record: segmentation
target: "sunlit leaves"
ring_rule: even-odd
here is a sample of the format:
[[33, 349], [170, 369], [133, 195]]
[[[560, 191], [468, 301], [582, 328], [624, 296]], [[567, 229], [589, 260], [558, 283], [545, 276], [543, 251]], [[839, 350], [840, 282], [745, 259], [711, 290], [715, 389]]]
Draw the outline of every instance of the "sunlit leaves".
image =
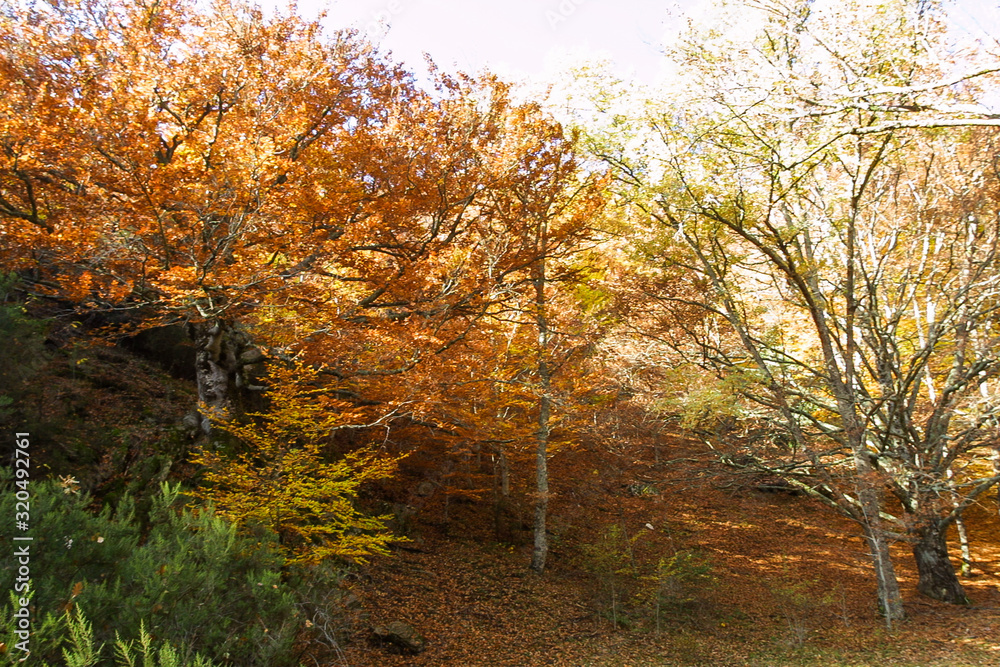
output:
[[367, 516], [355, 505], [360, 485], [392, 475], [397, 461], [367, 449], [336, 456], [328, 448], [329, 438], [337, 429], [356, 424], [357, 413], [345, 402], [334, 399], [331, 392], [315, 386], [319, 383], [318, 371], [299, 365], [270, 373], [270, 408], [267, 413], [251, 415], [249, 423], [224, 423], [219, 426], [239, 440], [244, 449], [235, 456], [205, 448], [194, 461], [206, 467], [204, 478], [207, 485], [196, 493], [214, 504], [218, 514], [243, 526], [264, 525], [279, 535], [281, 546], [289, 562], [316, 562], [328, 557], [361, 562], [374, 555], [383, 553], [394, 538], [385, 530], [384, 517]]

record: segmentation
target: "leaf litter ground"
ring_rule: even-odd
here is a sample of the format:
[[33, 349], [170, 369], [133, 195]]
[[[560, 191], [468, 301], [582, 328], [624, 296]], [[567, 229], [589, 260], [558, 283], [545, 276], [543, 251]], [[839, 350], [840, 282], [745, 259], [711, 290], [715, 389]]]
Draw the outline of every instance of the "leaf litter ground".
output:
[[[548, 571], [540, 577], [527, 570], [531, 549], [526, 507], [521, 509], [521, 538], [497, 543], [490, 504], [447, 502], [436, 496], [420, 510], [410, 546], [367, 567], [355, 588], [369, 616], [337, 663], [360, 667], [416, 665], [492, 666], [817, 665], [919, 665], [956, 667], [1000, 664], [1000, 530], [995, 507], [973, 507], [967, 518], [973, 542], [974, 576], [963, 581], [972, 603], [968, 608], [936, 603], [916, 593], [916, 572], [906, 544], [893, 547], [909, 619], [889, 631], [875, 611], [873, 580], [857, 527], [805, 498], [756, 490], [711, 461], [700, 442], [675, 436], [641, 458], [627, 448], [615, 455], [585, 448], [553, 457], [552, 547]], [[649, 606], [635, 604], [636, 573], [650, 573], [660, 557], [680, 552], [697, 554], [711, 564], [711, 580], [694, 587], [695, 593], [662, 613], [658, 632]], [[428, 650], [418, 655], [393, 654], [369, 642], [370, 626], [395, 620], [410, 622], [426, 637]], [[594, 544], [607, 544], [608, 534], [619, 536], [618, 575], [594, 572]], [[611, 608], [607, 579], [633, 590], [620, 592], [620, 612]]]

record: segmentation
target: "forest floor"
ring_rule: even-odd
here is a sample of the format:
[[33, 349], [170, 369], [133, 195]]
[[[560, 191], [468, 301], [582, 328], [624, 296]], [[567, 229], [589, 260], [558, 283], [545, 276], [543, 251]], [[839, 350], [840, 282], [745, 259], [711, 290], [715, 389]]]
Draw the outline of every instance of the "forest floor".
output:
[[[804, 497], [757, 490], [757, 485], [709, 462], [706, 445], [693, 439], [670, 436], [645, 457], [581, 450], [552, 458], [551, 551], [546, 572], [540, 577], [527, 568], [531, 552], [528, 507], [514, 513], [515, 530], [498, 542], [490, 502], [446, 502], [438, 496], [425, 504], [409, 532], [413, 542], [368, 567], [354, 588], [368, 615], [335, 664], [357, 667], [424, 666], [633, 666], [700, 665], [963, 666], [1000, 665], [1000, 529], [995, 508], [974, 507], [968, 516], [975, 566], [973, 576], [963, 581], [972, 604], [961, 608], [931, 601], [916, 593], [916, 573], [907, 545], [893, 546], [908, 619], [889, 630], [876, 611], [873, 577], [857, 526]], [[398, 620], [412, 624], [426, 639], [428, 649], [417, 655], [394, 654], [370, 642], [371, 626]], [[657, 578], [657, 563], [674, 555], [661, 572], [671, 575]]]
[[[447, 475], [426, 479], [430, 461], [403, 463], [405, 476], [385, 497], [420, 508], [403, 526], [411, 541], [352, 576], [352, 589], [364, 605], [364, 616], [336, 659], [316, 662], [329, 667], [492, 666], [648, 667], [675, 665], [966, 667], [1000, 666], [1000, 530], [994, 494], [966, 515], [972, 539], [974, 576], [963, 580], [972, 605], [956, 608], [917, 595], [913, 559], [905, 544], [894, 545], [894, 560], [904, 593], [907, 620], [888, 630], [876, 611], [873, 574], [857, 526], [805, 497], [758, 490], [759, 481], [721, 465], [703, 440], [676, 435], [601, 440], [551, 458], [550, 553], [546, 570], [540, 577], [528, 569], [531, 553], [531, 510], [525, 470], [514, 476], [514, 490], [504, 512], [496, 516], [489, 489], [475, 501], [469, 500], [491, 475], [489, 460], [456, 465]], [[89, 483], [111, 496], [124, 490], [127, 477], [138, 487], [163, 475], [163, 456], [150, 456], [136, 442], [167, 442], [184, 451], [175, 426], [194, 400], [190, 384], [170, 378], [122, 350], [97, 348], [60, 357], [26, 397], [28, 430], [60, 446], [44, 454], [54, 476], [88, 465], [95, 470]], [[372, 626], [398, 620], [412, 624], [427, 640], [427, 650], [417, 655], [396, 655], [370, 642]], [[665, 561], [667, 577], [656, 577], [661, 558]], [[82, 425], [78, 415], [101, 416]]]

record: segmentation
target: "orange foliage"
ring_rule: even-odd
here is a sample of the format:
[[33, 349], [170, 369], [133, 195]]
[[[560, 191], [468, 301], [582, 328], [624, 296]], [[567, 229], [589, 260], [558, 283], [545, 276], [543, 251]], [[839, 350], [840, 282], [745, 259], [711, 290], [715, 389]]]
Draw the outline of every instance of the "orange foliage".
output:
[[[443, 433], [461, 448], [504, 440], [531, 441], [538, 395], [563, 388], [539, 389], [537, 370], [542, 359], [562, 368], [555, 384], [572, 385], [598, 326], [584, 316], [572, 289], [586, 278], [578, 258], [593, 237], [592, 224], [603, 205], [600, 176], [586, 172], [576, 154], [576, 140], [536, 105], [514, 103], [496, 78], [434, 75], [435, 90], [420, 90], [410, 75], [349, 31], [325, 38], [319, 25], [291, 16], [270, 18], [236, 0], [218, 0], [200, 14], [183, 0], [153, 3], [73, 0], [13, 7], [0, 21], [0, 155], [0, 262], [32, 277], [31, 289], [69, 299], [83, 309], [135, 312], [145, 325], [181, 321], [198, 324], [199, 393], [210, 409], [227, 407], [225, 374], [234, 375], [245, 347], [225, 347], [224, 335], [245, 333], [272, 358], [299, 357], [337, 381], [338, 413], [397, 430], [420, 426], [428, 443], [437, 447]], [[558, 334], [539, 348], [529, 327], [539, 316], [539, 293]], [[542, 265], [548, 267], [542, 292], [534, 287]]]

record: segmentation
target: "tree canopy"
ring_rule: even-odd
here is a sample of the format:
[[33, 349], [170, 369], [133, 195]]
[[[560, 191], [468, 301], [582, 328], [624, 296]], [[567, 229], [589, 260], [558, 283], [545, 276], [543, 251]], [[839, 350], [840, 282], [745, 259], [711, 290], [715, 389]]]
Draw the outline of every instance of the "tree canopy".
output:
[[[887, 534], [899, 532], [911, 541], [921, 574], [920, 591], [940, 599], [958, 603], [966, 600], [947, 558], [944, 529], [1000, 477], [983, 465], [996, 441], [996, 399], [991, 384], [997, 370], [996, 327], [996, 118], [980, 101], [996, 82], [999, 61], [950, 51], [938, 6], [920, 2], [722, 3], [709, 25], [692, 27], [674, 52], [680, 84], [638, 106], [640, 113], [594, 137], [595, 150], [617, 169], [623, 192], [643, 214], [636, 224], [646, 262], [666, 277], [681, 269], [696, 277], [686, 290], [672, 286], [655, 294], [674, 329], [669, 341], [679, 361], [705, 368], [727, 382], [731, 400], [746, 400], [749, 411], [774, 419], [789, 446], [785, 453], [756, 451], [753, 465], [780, 473], [795, 486], [862, 523], [869, 538], [886, 617], [902, 617], [901, 600], [887, 546]], [[882, 489], [895, 496], [903, 517], [891, 516]]]

